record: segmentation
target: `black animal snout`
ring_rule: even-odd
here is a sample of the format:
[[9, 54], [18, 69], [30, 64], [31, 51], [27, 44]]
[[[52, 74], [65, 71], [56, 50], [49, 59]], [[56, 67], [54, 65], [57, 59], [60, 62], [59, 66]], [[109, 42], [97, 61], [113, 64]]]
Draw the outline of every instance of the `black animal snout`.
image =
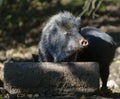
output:
[[79, 42], [82, 47], [84, 47], [88, 46], [89, 43], [88, 42], [86, 39], [81, 39]]

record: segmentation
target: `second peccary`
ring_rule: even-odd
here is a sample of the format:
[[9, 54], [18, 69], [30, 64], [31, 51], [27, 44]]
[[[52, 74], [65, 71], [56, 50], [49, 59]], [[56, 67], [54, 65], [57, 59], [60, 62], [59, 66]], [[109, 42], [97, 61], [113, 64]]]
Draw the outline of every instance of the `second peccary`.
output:
[[107, 82], [109, 74], [109, 66], [112, 61], [114, 57], [116, 46], [116, 44], [112, 37], [108, 35], [108, 34], [97, 29], [92, 27], [85, 27], [81, 29], [81, 33], [80, 33], [89, 43], [89, 44], [85, 49], [80, 52], [79, 53], [77, 57], [77, 61], [95, 61], [99, 63], [100, 69], [100, 74], [102, 82], [102, 90], [107, 89]]
[[41, 39], [39, 45], [39, 61], [46, 62], [53, 62], [70, 61], [75, 61], [76, 53], [81, 50], [88, 45], [87, 39], [86, 41], [80, 34], [79, 31], [80, 21], [80, 17], [76, 17], [71, 14], [72, 13], [66, 12], [62, 12], [57, 14], [53, 16], [52, 16], [46, 24], [42, 31], [42, 34]]

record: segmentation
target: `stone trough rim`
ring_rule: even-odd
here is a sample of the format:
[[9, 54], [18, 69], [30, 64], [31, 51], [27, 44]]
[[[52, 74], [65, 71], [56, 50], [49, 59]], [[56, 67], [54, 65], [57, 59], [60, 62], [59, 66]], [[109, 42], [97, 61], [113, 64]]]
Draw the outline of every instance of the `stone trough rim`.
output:
[[[83, 64], [84, 65], [84, 64], [89, 64], [90, 63], [92, 65], [92, 64], [99, 64], [97, 62], [7, 62], [4, 64], [6, 66], [7, 65], [8, 66], [9, 65], [10, 66], [10, 64], [19, 64], [20, 63], [19, 67], [21, 65], [23, 67], [25, 66], [24, 64], [26, 63], [27, 65], [30, 65], [32, 67], [32, 64], [34, 65], [35, 64], [37, 65], [35, 67], [37, 67], [38, 65], [40, 65], [44, 67], [45, 64], [52, 64], [52, 65], [55, 65], [58, 66], [59, 68], [62, 68], [62, 70], [64, 70], [63, 68], [65, 68], [65, 70], [66, 70], [67, 66], [64, 66], [64, 65], [69, 64], [70, 67], [70, 64]], [[51, 68], [51, 66], [46, 66], [45, 68], [47, 68], [48, 70], [52, 70], [50, 69]], [[54, 71], [61, 72], [61, 70], [60, 69], [58, 71], [56, 70]], [[60, 64], [60, 66], [56, 64]], [[52, 69], [55, 69], [55, 68], [52, 68]], [[21, 65], [22, 63], [23, 65]], [[66, 71], [67, 73], [68, 71]], [[15, 93], [14, 91], [13, 93]], [[8, 82], [7, 83], [8, 84]], [[24, 65], [24, 66], [23, 65]], [[53, 66], [54, 67], [54, 66]], [[94, 67], [94, 66], [93, 66]], [[44, 68], [43, 68], [44, 69]], [[90, 89], [91, 90], [91, 89]], [[18, 90], [19, 91], [19, 90]], [[12, 93], [12, 92], [11, 93]]]

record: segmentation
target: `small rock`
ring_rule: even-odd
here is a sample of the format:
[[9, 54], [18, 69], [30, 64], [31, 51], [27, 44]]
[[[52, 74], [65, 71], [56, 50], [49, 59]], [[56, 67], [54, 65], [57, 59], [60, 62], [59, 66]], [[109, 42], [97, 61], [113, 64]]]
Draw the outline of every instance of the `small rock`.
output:
[[116, 50], [117, 54], [120, 54], [120, 48], [119, 46]]
[[32, 97], [37, 98], [39, 97], [39, 94], [33, 94], [35, 95]]
[[116, 83], [115, 81], [111, 80], [109, 80], [107, 84], [108, 87], [114, 89], [114, 88], [118, 88], [119, 87]]
[[[8, 94], [7, 93], [4, 97], [4, 99], [10, 99], [10, 95]], [[1, 97], [1, 99], [2, 99], [2, 98]]]
[[28, 94], [26, 95], [30, 98], [32, 98], [32, 94]]
[[15, 50], [13, 49], [8, 50], [6, 52], [6, 56], [7, 58], [11, 58]]
[[0, 51], [0, 60], [5, 60], [6, 59], [6, 55], [5, 51]]

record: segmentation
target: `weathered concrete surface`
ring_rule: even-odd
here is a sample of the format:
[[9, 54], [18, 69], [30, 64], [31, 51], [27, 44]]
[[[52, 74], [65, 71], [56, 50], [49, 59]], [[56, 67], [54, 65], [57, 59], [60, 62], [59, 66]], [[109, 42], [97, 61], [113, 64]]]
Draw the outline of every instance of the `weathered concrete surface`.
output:
[[3, 82], [4, 77], [3, 79], [4, 75], [3, 77], [4, 74], [3, 70], [4, 68], [4, 66], [1, 62], [0, 64], [0, 87], [1, 87], [4, 85], [2, 84]]
[[42, 63], [24, 62], [17, 62], [13, 63], [5, 63], [4, 66], [4, 88], [12, 94], [21, 93], [38, 93], [43, 96], [48, 96], [66, 95], [82, 94], [81, 93], [87, 94], [94, 93], [99, 87], [99, 67], [97, 63], [93, 62], [72, 62], [56, 63], [46, 62]]

